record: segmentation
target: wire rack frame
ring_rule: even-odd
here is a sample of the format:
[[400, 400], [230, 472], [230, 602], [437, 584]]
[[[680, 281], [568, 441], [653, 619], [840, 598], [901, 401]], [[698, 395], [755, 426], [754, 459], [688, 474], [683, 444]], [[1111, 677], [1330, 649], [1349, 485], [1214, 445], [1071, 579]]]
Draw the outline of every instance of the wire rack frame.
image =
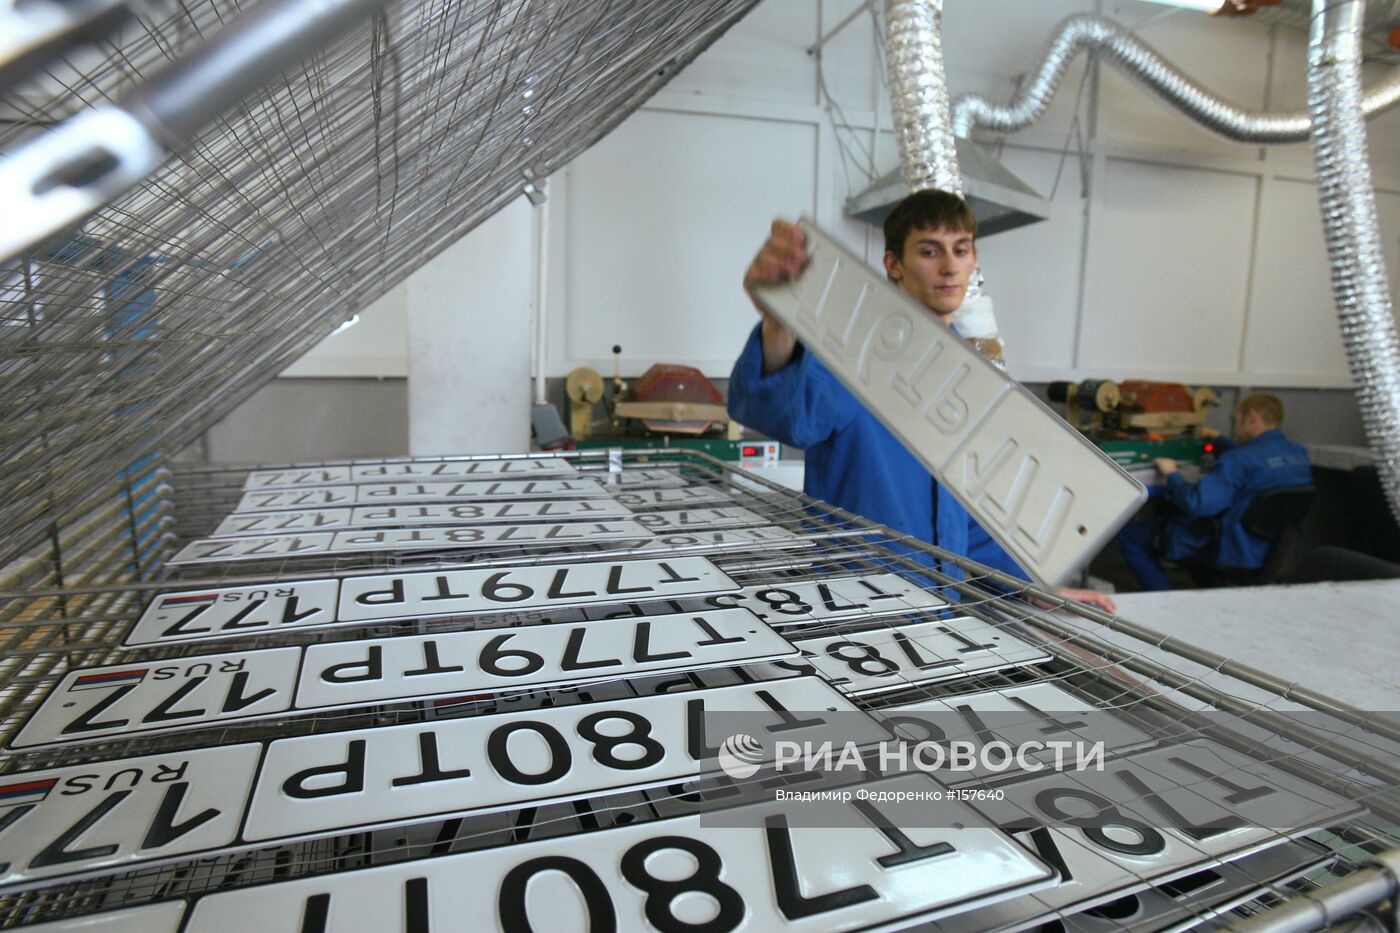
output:
[[[1205, 737], [1366, 806], [1369, 812], [1305, 837], [1326, 865], [1282, 881], [1247, 859], [1202, 857], [1200, 867], [1262, 872], [1247, 903], [1225, 909], [1205, 898], [1177, 903], [1191, 926], [1246, 922], [1260, 926], [1317, 921], [1318, 903], [1348, 912], [1378, 909], [1394, 892], [1393, 850], [1399, 843], [1400, 724], [1382, 714], [1369, 713], [1081, 605], [874, 525], [706, 456], [676, 450], [623, 455], [624, 472], [662, 468], [721, 496], [714, 503], [744, 507], [798, 538], [799, 544], [697, 548], [740, 585], [770, 588], [876, 572], [897, 572], [950, 599], [958, 615], [980, 620], [1042, 648], [1050, 659], [854, 697], [857, 705], [876, 713], [908, 704], [1048, 684], [1129, 720], [1160, 745]], [[48, 885], [0, 897], [0, 921], [15, 924], [360, 868], [656, 819], [676, 800], [703, 787], [611, 793], [588, 801], [481, 816], [466, 816], [259, 848]], [[147, 649], [117, 648], [147, 600], [157, 591], [412, 569], [514, 567], [587, 561], [633, 553], [611, 545], [548, 552], [532, 548], [434, 554], [404, 562], [402, 554], [358, 555], [308, 566], [291, 558], [254, 567], [166, 568], [164, 577], [118, 588], [37, 589], [0, 594], [5, 604], [30, 606], [23, 621], [11, 621], [0, 638], [22, 630], [36, 647], [15, 653], [21, 675], [6, 682], [0, 738], [9, 739], [38, 699], [68, 668], [205, 654], [221, 649], [314, 644], [390, 636], [420, 629], [421, 623], [385, 623]], [[0, 766], [6, 773], [87, 761], [424, 721], [425, 703], [402, 702], [128, 738], [114, 736], [78, 746], [10, 755]], [[730, 670], [597, 682], [557, 690], [526, 690], [456, 703], [441, 715], [461, 717], [650, 694], [664, 682], [698, 688], [769, 680], [780, 672], [759, 664]], [[941, 614], [911, 610], [894, 616], [864, 611], [785, 633], [886, 647], [899, 628]], [[202, 509], [201, 527], [237, 498], [246, 470], [197, 468], [175, 474], [199, 492], [175, 493], [176, 502]], [[530, 618], [509, 614], [435, 620], [432, 630], [446, 632], [576, 619], [564, 610]], [[580, 474], [606, 473], [609, 458], [602, 452], [569, 457]], [[74, 615], [55, 616], [56, 602], [96, 596]], [[719, 806], [733, 790], [711, 789]]]

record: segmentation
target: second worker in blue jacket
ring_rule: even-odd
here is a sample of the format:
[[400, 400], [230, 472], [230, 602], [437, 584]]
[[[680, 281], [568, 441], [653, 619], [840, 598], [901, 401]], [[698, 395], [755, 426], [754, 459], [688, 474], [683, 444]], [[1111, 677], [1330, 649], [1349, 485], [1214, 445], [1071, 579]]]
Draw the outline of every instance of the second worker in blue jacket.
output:
[[[1204, 557], [1221, 566], [1252, 569], [1265, 565], [1271, 544], [1244, 531], [1243, 514], [1259, 492], [1267, 489], [1306, 485], [1313, 481], [1306, 448], [1287, 439], [1280, 428], [1284, 414], [1282, 403], [1274, 396], [1260, 393], [1242, 399], [1233, 413], [1234, 441], [1221, 437], [1217, 442], [1218, 459], [1215, 467], [1193, 483], [1184, 478], [1172, 458], [1158, 458], [1155, 463], [1166, 482], [1149, 488], [1149, 495], [1167, 499], [1173, 509], [1168, 517], [1130, 523], [1119, 533], [1118, 542], [1128, 564], [1146, 590], [1167, 590], [1173, 588], [1159, 561]], [[1219, 517], [1219, 550], [1211, 554], [1216, 531], [1212, 517]]]
[[[1023, 578], [1025, 574], [1013, 560], [849, 390], [780, 323], [759, 309], [763, 319], [751, 334], [730, 376], [728, 410], [735, 420], [806, 453], [804, 492], [905, 534]], [[959, 196], [935, 189], [910, 194], [886, 219], [884, 265], [889, 278], [928, 309], [939, 322], [950, 327], [953, 313], [962, 303], [976, 262], [976, 218]], [[745, 274], [744, 287], [751, 297], [754, 286], [781, 282], [799, 276], [807, 260], [804, 235], [795, 225], [779, 220]], [[1112, 599], [1095, 591], [1065, 588], [1057, 592], [1114, 612]]]

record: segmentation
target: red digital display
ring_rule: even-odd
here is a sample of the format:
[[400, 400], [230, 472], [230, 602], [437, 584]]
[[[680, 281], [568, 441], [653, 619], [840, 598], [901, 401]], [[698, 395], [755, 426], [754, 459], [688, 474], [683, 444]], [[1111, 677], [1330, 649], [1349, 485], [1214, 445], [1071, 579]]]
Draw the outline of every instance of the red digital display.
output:
[[744, 446], [741, 450], [741, 456], [748, 457], [759, 456], [761, 452], [760, 448], [755, 446]]
[[1206, 453], [1213, 453], [1215, 449], [1215, 445], [1212, 443], [1206, 443], [1203, 447], [1203, 451]]

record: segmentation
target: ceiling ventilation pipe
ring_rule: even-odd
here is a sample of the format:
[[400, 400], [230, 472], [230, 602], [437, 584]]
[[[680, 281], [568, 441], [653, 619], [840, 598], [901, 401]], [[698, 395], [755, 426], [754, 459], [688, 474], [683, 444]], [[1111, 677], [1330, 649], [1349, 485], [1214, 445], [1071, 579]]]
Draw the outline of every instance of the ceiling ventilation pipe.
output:
[[[885, 0], [885, 50], [894, 126], [898, 143], [902, 178], [910, 192], [935, 187], [962, 195], [964, 191], [950, 119], [950, 102], [945, 78], [941, 38], [942, 0]], [[978, 340], [993, 340], [999, 337], [990, 298], [983, 293], [980, 270], [975, 272], [965, 300], [952, 319], [962, 336]], [[1000, 360], [1000, 349], [998, 345], [988, 355]]]
[[1393, 515], [1400, 519], [1400, 378], [1400, 352], [1381, 244], [1362, 108], [1361, 65], [1365, 3], [1361, 0], [1314, 0], [1308, 59], [1308, 105], [1313, 118], [1312, 146], [1335, 303], [1362, 418]]
[[1074, 16], [1061, 23], [1035, 76], [1009, 104], [999, 106], [977, 95], [961, 96], [952, 107], [952, 130], [961, 136], [979, 128], [1009, 133], [1031, 125], [1044, 113], [1073, 56], [1084, 49], [1099, 52], [1165, 102], [1227, 139], [1254, 144], [1312, 141], [1336, 307], [1361, 414], [1392, 513], [1400, 520], [1400, 348], [1391, 309], [1389, 286], [1380, 246], [1364, 119], [1400, 102], [1400, 67], [1363, 92], [1361, 85], [1362, 39], [1366, 21], [1364, 0], [1314, 0], [1308, 59], [1309, 110], [1303, 113], [1258, 113], [1245, 111], [1209, 92], [1116, 23], [1095, 16]]

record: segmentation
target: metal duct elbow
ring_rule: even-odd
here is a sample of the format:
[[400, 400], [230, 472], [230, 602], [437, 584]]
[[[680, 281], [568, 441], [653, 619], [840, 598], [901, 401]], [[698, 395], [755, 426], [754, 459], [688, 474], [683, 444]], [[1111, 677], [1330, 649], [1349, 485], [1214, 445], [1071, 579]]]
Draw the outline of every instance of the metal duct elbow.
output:
[[[1261, 113], [1244, 110], [1205, 89], [1151, 47], [1114, 21], [1091, 15], [1077, 15], [1065, 19], [1053, 37], [1033, 78], [1009, 104], [998, 105], [979, 95], [961, 95], [952, 107], [952, 130], [955, 135], [967, 138], [976, 127], [999, 132], [1013, 132], [1031, 125], [1043, 115], [1076, 54], [1085, 50], [1101, 53], [1164, 102], [1222, 136], [1238, 142], [1259, 144], [1301, 142], [1309, 138], [1312, 119], [1307, 111]], [[1367, 92], [1361, 107], [1368, 117], [1400, 102], [1400, 68], [1396, 68]]]
[[1381, 244], [1362, 108], [1361, 80], [1363, 0], [1314, 0], [1308, 59], [1308, 102], [1314, 125], [1312, 144], [1324, 233], [1330, 264], [1334, 299], [1361, 415], [1392, 514], [1400, 519], [1400, 363], [1400, 347], [1392, 311], [1389, 285]]

